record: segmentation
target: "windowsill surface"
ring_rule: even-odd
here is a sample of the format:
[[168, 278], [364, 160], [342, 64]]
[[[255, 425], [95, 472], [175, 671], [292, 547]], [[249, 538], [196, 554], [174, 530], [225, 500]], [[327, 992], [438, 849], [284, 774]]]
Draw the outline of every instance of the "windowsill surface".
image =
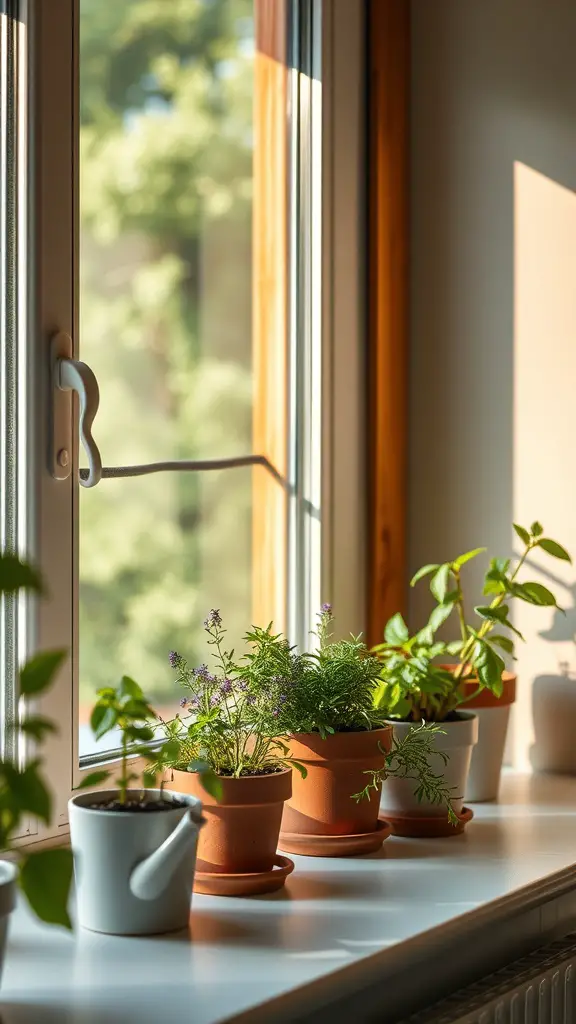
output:
[[[216, 1024], [344, 969], [339, 981], [349, 992], [360, 992], [384, 971], [406, 961], [425, 938], [428, 950], [450, 933], [470, 942], [476, 929], [490, 921], [496, 924], [532, 903], [539, 906], [576, 888], [576, 779], [506, 775], [499, 804], [475, 805], [475, 817], [466, 835], [443, 840], [387, 839], [380, 854], [351, 859], [295, 858], [296, 869], [283, 892], [266, 897], [243, 899], [194, 896], [190, 934], [142, 939], [111, 937], [80, 930], [73, 936], [37, 925], [21, 908], [12, 916], [9, 945], [1, 994], [3, 1024], [167, 1024], [171, 1021]], [[291, 996], [258, 1015], [258, 1021], [290, 1019]], [[337, 978], [309, 989], [314, 1001], [336, 991]], [[296, 1002], [305, 1006], [309, 995], [303, 992]]]

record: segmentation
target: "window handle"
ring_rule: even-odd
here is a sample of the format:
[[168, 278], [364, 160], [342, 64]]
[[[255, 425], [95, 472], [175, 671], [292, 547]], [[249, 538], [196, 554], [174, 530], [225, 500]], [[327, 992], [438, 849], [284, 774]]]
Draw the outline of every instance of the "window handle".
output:
[[99, 392], [97, 380], [92, 370], [86, 363], [68, 358], [59, 358], [57, 362], [57, 385], [62, 391], [73, 390], [79, 395], [79, 433], [88, 461], [88, 473], [79, 477], [81, 485], [88, 488], [96, 485], [102, 477], [102, 465], [100, 453], [92, 434], [91, 430], [99, 405]]

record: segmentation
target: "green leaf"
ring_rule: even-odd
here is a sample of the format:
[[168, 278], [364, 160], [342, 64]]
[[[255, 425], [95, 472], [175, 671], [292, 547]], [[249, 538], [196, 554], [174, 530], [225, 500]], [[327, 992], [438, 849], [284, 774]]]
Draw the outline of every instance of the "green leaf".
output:
[[127, 676], [123, 676], [120, 683], [119, 692], [121, 696], [128, 696], [138, 701], [144, 700], [143, 692], [140, 686], [134, 680]]
[[49, 733], [57, 733], [58, 729], [52, 721], [42, 716], [31, 716], [21, 722], [14, 724], [14, 728], [23, 734], [31, 736], [38, 742], [42, 742]]
[[531, 527], [531, 532], [534, 537], [540, 536], [543, 532], [543, 528], [541, 524], [536, 520]]
[[417, 582], [426, 576], [434, 572], [439, 568], [439, 564], [435, 563], [426, 565], [419, 569], [412, 578], [410, 582], [410, 586], [414, 587]]
[[125, 736], [130, 740], [137, 742], [141, 742], [145, 743], [150, 741], [154, 738], [155, 732], [150, 726], [145, 726], [127, 725], [123, 731]]
[[216, 801], [221, 801], [223, 794], [223, 789], [221, 781], [210, 766], [205, 761], [195, 760], [188, 765], [187, 771], [196, 772], [199, 774], [201, 784], [208, 794], [212, 796]]
[[514, 644], [510, 637], [499, 634], [490, 634], [490, 642], [497, 645], [510, 654], [514, 654]]
[[491, 621], [504, 623], [508, 614], [508, 606], [504, 605], [495, 607], [485, 606], [478, 606], [474, 609], [476, 613], [484, 619]]
[[161, 751], [162, 757], [169, 761], [176, 761], [180, 755], [181, 749], [181, 742], [176, 738], [171, 738], [162, 746]]
[[450, 573], [450, 565], [446, 563], [439, 568], [430, 581], [430, 589], [433, 595], [440, 604], [444, 602], [447, 592]]
[[481, 643], [481, 652], [475, 661], [475, 666], [480, 682], [495, 693], [502, 690], [502, 673], [505, 668], [505, 664], [502, 658], [486, 643]]
[[143, 772], [142, 777], [143, 784], [145, 788], [153, 788], [155, 787], [158, 774], [160, 773], [158, 769], [154, 767], [150, 768], [150, 767]]
[[486, 551], [486, 547], [480, 547], [467, 552], [456, 559], [452, 563], [454, 568], [459, 569], [468, 562], [482, 553]]
[[286, 762], [288, 764], [293, 768], [297, 770], [303, 779], [307, 778], [307, 770], [304, 765], [297, 761], [287, 757]]
[[54, 676], [67, 656], [67, 652], [63, 650], [54, 650], [39, 653], [35, 655], [25, 664], [20, 673], [20, 694], [25, 695], [34, 695], [42, 693], [51, 683]]
[[100, 739], [108, 732], [116, 726], [118, 722], [118, 711], [113, 707], [98, 704], [94, 706], [91, 715], [90, 724], [96, 739]]
[[556, 599], [553, 593], [540, 583], [534, 582], [528, 582], [520, 584], [514, 584], [513, 589], [513, 594], [528, 603], [539, 606], [548, 607], [557, 607]]
[[38, 818], [46, 824], [50, 823], [52, 801], [48, 790], [39, 774], [38, 769], [40, 762], [36, 760], [28, 764], [26, 768], [21, 772], [8, 763], [3, 763], [3, 770], [12, 804], [21, 812], [26, 812]]
[[538, 545], [549, 554], [559, 559], [567, 561], [571, 563], [572, 559], [569, 553], [558, 543], [548, 538], [543, 538], [538, 541]]
[[463, 641], [455, 641], [447, 644], [447, 652], [452, 656], [456, 656], [460, 654], [462, 650], [463, 646]]
[[0, 554], [0, 593], [13, 593], [21, 589], [29, 589], [38, 592], [42, 592], [43, 588], [41, 577], [36, 570], [13, 554], [5, 552]]
[[83, 777], [81, 781], [73, 790], [78, 791], [93, 787], [110, 778], [111, 772], [108, 770], [102, 769], [90, 773]]
[[527, 547], [530, 543], [530, 539], [531, 540], [529, 532], [524, 528], [517, 524], [513, 524], [513, 528], [518, 536]]
[[397, 612], [388, 622], [385, 627], [384, 636], [387, 643], [393, 646], [402, 646], [409, 638], [409, 631], [401, 614]]
[[449, 617], [454, 609], [454, 603], [450, 603], [448, 604], [438, 604], [433, 610], [428, 621], [428, 625], [434, 633]]
[[71, 923], [67, 908], [73, 871], [72, 850], [61, 848], [44, 850], [26, 855], [20, 868], [19, 883], [33, 912], [42, 920], [50, 924], [56, 924], [71, 929]]

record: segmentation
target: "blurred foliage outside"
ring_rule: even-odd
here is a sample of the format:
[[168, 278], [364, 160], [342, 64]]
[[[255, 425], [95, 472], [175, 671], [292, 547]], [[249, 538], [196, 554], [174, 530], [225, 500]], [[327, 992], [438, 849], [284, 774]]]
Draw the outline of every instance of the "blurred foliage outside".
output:
[[[252, 445], [251, 302], [253, 31], [253, 0], [81, 0], [80, 115], [80, 352], [98, 377], [102, 403], [93, 429], [106, 466], [182, 458], [216, 457], [250, 452]], [[129, 673], [164, 708], [178, 701], [167, 657], [171, 647], [182, 651], [193, 664], [203, 649], [203, 618], [210, 607], [220, 608], [232, 643], [237, 643], [251, 620], [251, 470], [168, 474], [101, 482], [96, 489], [80, 492], [80, 679], [81, 719], [96, 690]]]

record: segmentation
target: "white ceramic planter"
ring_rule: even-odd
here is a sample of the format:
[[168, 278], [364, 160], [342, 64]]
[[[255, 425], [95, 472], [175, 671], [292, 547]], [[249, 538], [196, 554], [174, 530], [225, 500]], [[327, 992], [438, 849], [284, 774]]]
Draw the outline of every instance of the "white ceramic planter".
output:
[[472, 802], [492, 801], [498, 798], [499, 787], [511, 705], [485, 707], [475, 707], [474, 712], [478, 718], [478, 742], [473, 751], [466, 790], [466, 800]]
[[[146, 812], [96, 810], [91, 804], [104, 804], [118, 795], [113, 789], [93, 793], [80, 794], [69, 801], [70, 828], [75, 870], [78, 922], [83, 927], [108, 934], [129, 935], [157, 934], [185, 928], [189, 919], [198, 835], [202, 820], [200, 801], [190, 795], [166, 792], [163, 797], [170, 802], [177, 800], [186, 805], [169, 810]], [[142, 797], [147, 801], [159, 800], [160, 790], [147, 790]], [[142, 794], [132, 791], [131, 796]]]
[[[454, 793], [452, 804], [455, 814], [461, 814], [463, 801], [473, 748], [478, 739], [478, 721], [475, 714], [462, 712], [458, 721], [441, 723], [443, 733], [435, 735], [433, 742], [435, 749], [444, 751], [449, 759], [446, 765], [439, 753], [432, 754], [429, 763], [433, 772], [444, 777], [447, 785]], [[419, 802], [414, 792], [417, 783], [413, 779], [388, 777], [382, 787], [381, 810], [383, 817], [446, 817], [446, 806], [441, 804], [432, 804], [425, 801]], [[412, 723], [392, 722], [395, 738], [402, 739], [416, 726]]]
[[16, 904], [16, 887], [17, 869], [15, 865], [6, 861], [0, 861], [0, 983], [2, 977], [9, 921], [9, 917]]
[[487, 689], [477, 693], [477, 685], [474, 681], [467, 684], [467, 694], [477, 694], [470, 701], [461, 706], [463, 710], [470, 711], [478, 716], [478, 741], [473, 752], [465, 797], [468, 802], [479, 802], [496, 800], [498, 795], [510, 713], [510, 709], [516, 698], [516, 676], [509, 672], [504, 672], [502, 678], [503, 683], [501, 696], [497, 698]]

